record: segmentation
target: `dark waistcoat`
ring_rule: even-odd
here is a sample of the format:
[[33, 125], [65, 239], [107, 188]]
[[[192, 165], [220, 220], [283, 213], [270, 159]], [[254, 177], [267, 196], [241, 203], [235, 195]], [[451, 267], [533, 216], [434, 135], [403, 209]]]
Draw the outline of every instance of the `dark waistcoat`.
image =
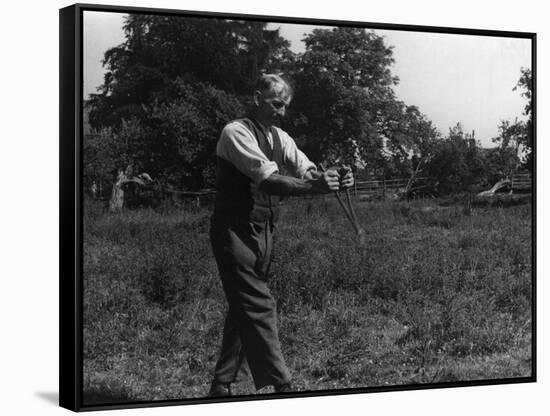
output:
[[[216, 175], [216, 196], [214, 214], [235, 217], [257, 223], [262, 223], [268, 221], [275, 222], [278, 216], [278, 209], [280, 197], [262, 192], [253, 184], [252, 180], [235, 168], [232, 163], [217, 156]], [[281, 154], [281, 142], [276, 130], [272, 127], [273, 148], [270, 154], [264, 154], [269, 160], [281, 163], [274, 158], [276, 154]], [[257, 140], [263, 133], [259, 125], [251, 119], [246, 118], [237, 120], [249, 129]]]

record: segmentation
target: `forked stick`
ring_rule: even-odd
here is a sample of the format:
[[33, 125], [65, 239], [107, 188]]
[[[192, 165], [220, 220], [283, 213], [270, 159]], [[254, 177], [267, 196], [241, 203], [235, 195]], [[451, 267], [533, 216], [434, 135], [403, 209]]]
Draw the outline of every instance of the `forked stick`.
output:
[[356, 223], [356, 222], [350, 213], [346, 208], [344, 204], [339, 195], [338, 191], [335, 191], [334, 193], [336, 197], [346, 216], [352, 225], [356, 233], [359, 234], [359, 229]]
[[[348, 205], [348, 209], [344, 204], [338, 192], [339, 191], [334, 191], [334, 194], [351, 225], [353, 226], [354, 230], [359, 237], [360, 244], [363, 245], [364, 243], [365, 233], [363, 229], [359, 225], [355, 213], [349, 192], [349, 188], [346, 188], [346, 193]], [[322, 171], [326, 170], [322, 164], [319, 165]]]
[[345, 188], [349, 210], [353, 219], [353, 224], [359, 240], [359, 243], [362, 247], [365, 243], [365, 241], [366, 235], [364, 229], [360, 227], [354, 210], [350, 195], [349, 188]]

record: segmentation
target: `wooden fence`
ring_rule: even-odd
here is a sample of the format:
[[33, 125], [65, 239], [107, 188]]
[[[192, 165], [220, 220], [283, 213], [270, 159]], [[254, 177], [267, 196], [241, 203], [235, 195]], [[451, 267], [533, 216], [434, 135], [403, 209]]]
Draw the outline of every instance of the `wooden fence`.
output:
[[[413, 193], [411, 197], [416, 198], [425, 194], [429, 195], [430, 190], [434, 189], [435, 178], [429, 177], [422, 177], [410, 178], [406, 178], [360, 181], [356, 181], [354, 186], [351, 190], [353, 195], [357, 198], [365, 197], [372, 198], [385, 198], [397, 195], [403, 196], [406, 190]], [[204, 204], [204, 199], [211, 199], [215, 194], [215, 190], [211, 189], [207, 189], [193, 192], [189, 191], [182, 191], [171, 188], [165, 188], [160, 191], [173, 200], [193, 200], [197, 208]], [[532, 191], [532, 178], [530, 173], [516, 173], [510, 179], [510, 184], [512, 192], [524, 193]], [[321, 197], [325, 198], [325, 195], [310, 195], [309, 198]]]
[[[379, 180], [363, 181], [356, 181], [354, 186], [351, 190], [353, 196], [358, 197], [365, 196], [386, 198], [403, 191], [408, 188], [410, 190], [421, 189], [425, 187], [429, 187], [435, 180], [430, 177], [418, 177], [413, 179], [409, 178]], [[163, 190], [165, 194], [169, 195], [174, 199], [190, 199], [194, 200], [197, 207], [202, 206], [201, 200], [205, 198], [210, 199], [216, 192], [211, 189], [193, 192], [187, 191], [182, 191], [168, 188]], [[327, 195], [309, 195], [308, 198], [322, 197], [323, 199]]]
[[216, 191], [212, 189], [207, 189], [200, 191], [193, 192], [189, 191], [181, 191], [169, 188], [162, 190], [167, 194], [171, 195], [173, 199], [193, 199], [197, 208], [201, 207], [201, 198], [210, 197], [214, 196], [216, 193]]
[[511, 181], [511, 186], [512, 192], [527, 192], [532, 190], [532, 178], [530, 173], [517, 173], [512, 176]]
[[434, 179], [429, 177], [418, 177], [413, 179], [409, 177], [410, 178], [389, 179], [365, 181], [356, 181], [353, 190], [354, 196], [369, 195], [375, 195], [384, 197], [388, 195], [394, 194], [407, 189], [411, 190], [417, 188], [423, 187], [434, 182]]

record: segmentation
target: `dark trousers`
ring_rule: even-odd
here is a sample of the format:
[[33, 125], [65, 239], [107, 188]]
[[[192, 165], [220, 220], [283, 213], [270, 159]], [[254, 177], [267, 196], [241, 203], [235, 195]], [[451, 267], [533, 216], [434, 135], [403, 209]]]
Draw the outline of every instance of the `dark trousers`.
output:
[[211, 223], [210, 237], [224, 290], [229, 306], [226, 318], [221, 350], [214, 374], [214, 382], [229, 383], [237, 381], [239, 373], [250, 370], [256, 389], [260, 389], [268, 385], [281, 385], [290, 382], [290, 376], [282, 355], [277, 328], [276, 303], [267, 285], [267, 276], [271, 258], [273, 226], [269, 221], [260, 223], [214, 214]]

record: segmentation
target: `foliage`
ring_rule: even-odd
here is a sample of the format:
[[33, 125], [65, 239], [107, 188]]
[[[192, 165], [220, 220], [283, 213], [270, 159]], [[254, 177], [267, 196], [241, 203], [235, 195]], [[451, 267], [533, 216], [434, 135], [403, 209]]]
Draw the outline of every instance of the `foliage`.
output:
[[479, 145], [472, 136], [464, 132], [461, 124], [457, 122], [457, 125], [449, 129], [449, 133], [447, 137], [434, 143], [433, 147], [426, 170], [429, 175], [435, 177], [439, 182], [439, 187], [442, 193], [449, 193], [467, 191], [472, 191], [476, 185], [487, 185], [486, 169], [485, 162], [485, 154]]
[[298, 141], [312, 159], [318, 162], [326, 160], [332, 163], [339, 161], [352, 165], [359, 161], [379, 159], [383, 148], [383, 137], [379, 127], [380, 110], [383, 105], [395, 101], [391, 87], [398, 81], [392, 77], [389, 68], [393, 61], [391, 49], [384, 44], [383, 39], [372, 32], [357, 28], [335, 28], [331, 30], [325, 29], [316, 29], [304, 39], [307, 50], [297, 58], [294, 76], [296, 87], [295, 99], [293, 103], [293, 130]]
[[484, 176], [487, 180], [487, 183], [492, 185], [507, 177], [510, 178], [518, 169], [521, 164], [520, 160], [516, 151], [513, 147], [509, 147], [501, 146], [487, 149], [481, 149], [484, 154], [483, 158], [484, 160]]
[[496, 152], [482, 150], [454, 127], [445, 140], [418, 107], [397, 100], [393, 89], [399, 80], [390, 71], [393, 60], [392, 47], [385, 44], [383, 37], [361, 28], [343, 27], [328, 29], [315, 29], [305, 37], [306, 52], [296, 55], [289, 50], [289, 42], [281, 37], [278, 30], [268, 30], [266, 23], [223, 19], [130, 14], [124, 24], [125, 42], [105, 52], [104, 64], [107, 70], [103, 84], [86, 105], [92, 130], [84, 141], [84, 178], [86, 187], [98, 180], [106, 190], [114, 180], [117, 171], [132, 165], [134, 172], [145, 171], [162, 184], [182, 189], [199, 189], [213, 185], [215, 143], [224, 124], [232, 119], [245, 115], [254, 81], [259, 72], [283, 70], [295, 86], [294, 100], [285, 127], [313, 162], [343, 163], [353, 166], [359, 171], [367, 167], [371, 175], [388, 178], [408, 176], [420, 167], [422, 174], [436, 175], [445, 192], [464, 190], [477, 178], [483, 182], [494, 180], [501, 173], [515, 170], [513, 151], [526, 153], [524, 164], [529, 165], [532, 145], [531, 104], [531, 71], [524, 69], [516, 87], [528, 101], [524, 111], [527, 121], [502, 121], [496, 141], [500, 150]]
[[280, 37], [277, 30], [267, 30], [265, 23], [245, 21], [152, 15], [130, 14], [124, 24], [126, 39], [124, 43], [106, 52], [104, 62], [107, 70], [100, 94], [92, 95], [91, 126], [118, 124], [123, 119], [141, 112], [141, 106], [156, 100], [161, 102], [171, 95], [172, 84], [175, 79], [191, 74], [197, 81], [236, 96], [248, 95], [259, 69], [273, 68], [281, 65], [285, 59], [291, 59], [287, 41]]
[[521, 95], [527, 100], [523, 113], [526, 119], [522, 120], [515, 119], [513, 123], [507, 120], [503, 120], [499, 127], [499, 135], [493, 139], [493, 142], [498, 144], [499, 148], [504, 152], [508, 150], [513, 150], [516, 154], [518, 158], [521, 158], [522, 166], [531, 171], [532, 169], [533, 134], [532, 115], [532, 74], [530, 69], [522, 68], [520, 78], [513, 90], [522, 89]]
[[123, 120], [119, 128], [109, 127], [103, 127], [86, 136], [84, 143], [83, 162], [83, 170], [86, 188], [93, 182], [109, 187], [113, 183], [119, 169], [133, 164], [139, 172], [143, 170], [140, 164], [145, 155], [143, 146], [153, 135], [150, 129], [144, 126], [140, 120], [135, 117], [127, 121]]
[[121, 124], [115, 127], [104, 127], [88, 137], [84, 144], [84, 155], [85, 175], [89, 181], [98, 179], [111, 184], [119, 168], [132, 165], [134, 172], [146, 172], [160, 182], [181, 188], [199, 189], [213, 185], [215, 143], [224, 124], [242, 113], [242, 107], [239, 101], [214, 87], [187, 79], [177, 78], [170, 86], [171, 99], [166, 101], [155, 100], [148, 105], [143, 105], [140, 118], [135, 116], [128, 120], [122, 119]]
[[514, 87], [514, 91], [520, 88], [524, 91], [520, 94], [525, 98], [526, 98], [527, 102], [525, 106], [523, 114], [529, 117], [532, 113], [532, 85], [533, 85], [531, 69], [525, 68], [521, 68], [521, 75], [516, 86]]
[[382, 125], [382, 131], [387, 140], [385, 141], [386, 155], [383, 165], [386, 177], [405, 177], [418, 168], [423, 171], [427, 162], [433, 154], [434, 149], [440, 138], [440, 134], [427, 117], [421, 113], [416, 106], [407, 106], [403, 102], [395, 101], [383, 107], [384, 121]]
[[155, 100], [145, 111], [146, 122], [156, 134], [143, 143], [149, 158], [143, 169], [165, 182], [181, 188], [200, 189], [214, 184], [214, 152], [219, 133], [227, 121], [241, 115], [243, 111], [241, 103], [232, 96], [209, 85], [178, 78], [173, 84], [172, 90], [173, 98], [168, 101]]
[[295, 74], [297, 89], [293, 109], [294, 116], [293, 131], [308, 155], [315, 161], [327, 160], [332, 163], [337, 161], [352, 165], [370, 164], [371, 168], [384, 170], [389, 177], [411, 171], [410, 156], [412, 152], [424, 152], [427, 144], [437, 138], [437, 133], [429, 121], [416, 107], [407, 105], [397, 100], [392, 88], [399, 80], [391, 74], [390, 67], [393, 62], [392, 48], [386, 45], [382, 37], [360, 28], [335, 28], [331, 30], [316, 29], [305, 38], [306, 52], [297, 58]]
[[[223, 125], [233, 118], [243, 115], [246, 100], [259, 69], [273, 69], [293, 60], [293, 55], [288, 49], [288, 42], [280, 37], [277, 30], [267, 30], [265, 23], [219, 19], [185, 18], [170, 16], [130, 14], [124, 25], [126, 42], [106, 52], [104, 61], [107, 71], [99, 93], [92, 95], [88, 104], [92, 134], [85, 142], [85, 168], [90, 182], [92, 177], [113, 177], [114, 172], [131, 164], [136, 172], [144, 170], [154, 178], [176, 187], [196, 189], [212, 185], [214, 146]], [[96, 155], [105, 154], [105, 161], [95, 163]]]

